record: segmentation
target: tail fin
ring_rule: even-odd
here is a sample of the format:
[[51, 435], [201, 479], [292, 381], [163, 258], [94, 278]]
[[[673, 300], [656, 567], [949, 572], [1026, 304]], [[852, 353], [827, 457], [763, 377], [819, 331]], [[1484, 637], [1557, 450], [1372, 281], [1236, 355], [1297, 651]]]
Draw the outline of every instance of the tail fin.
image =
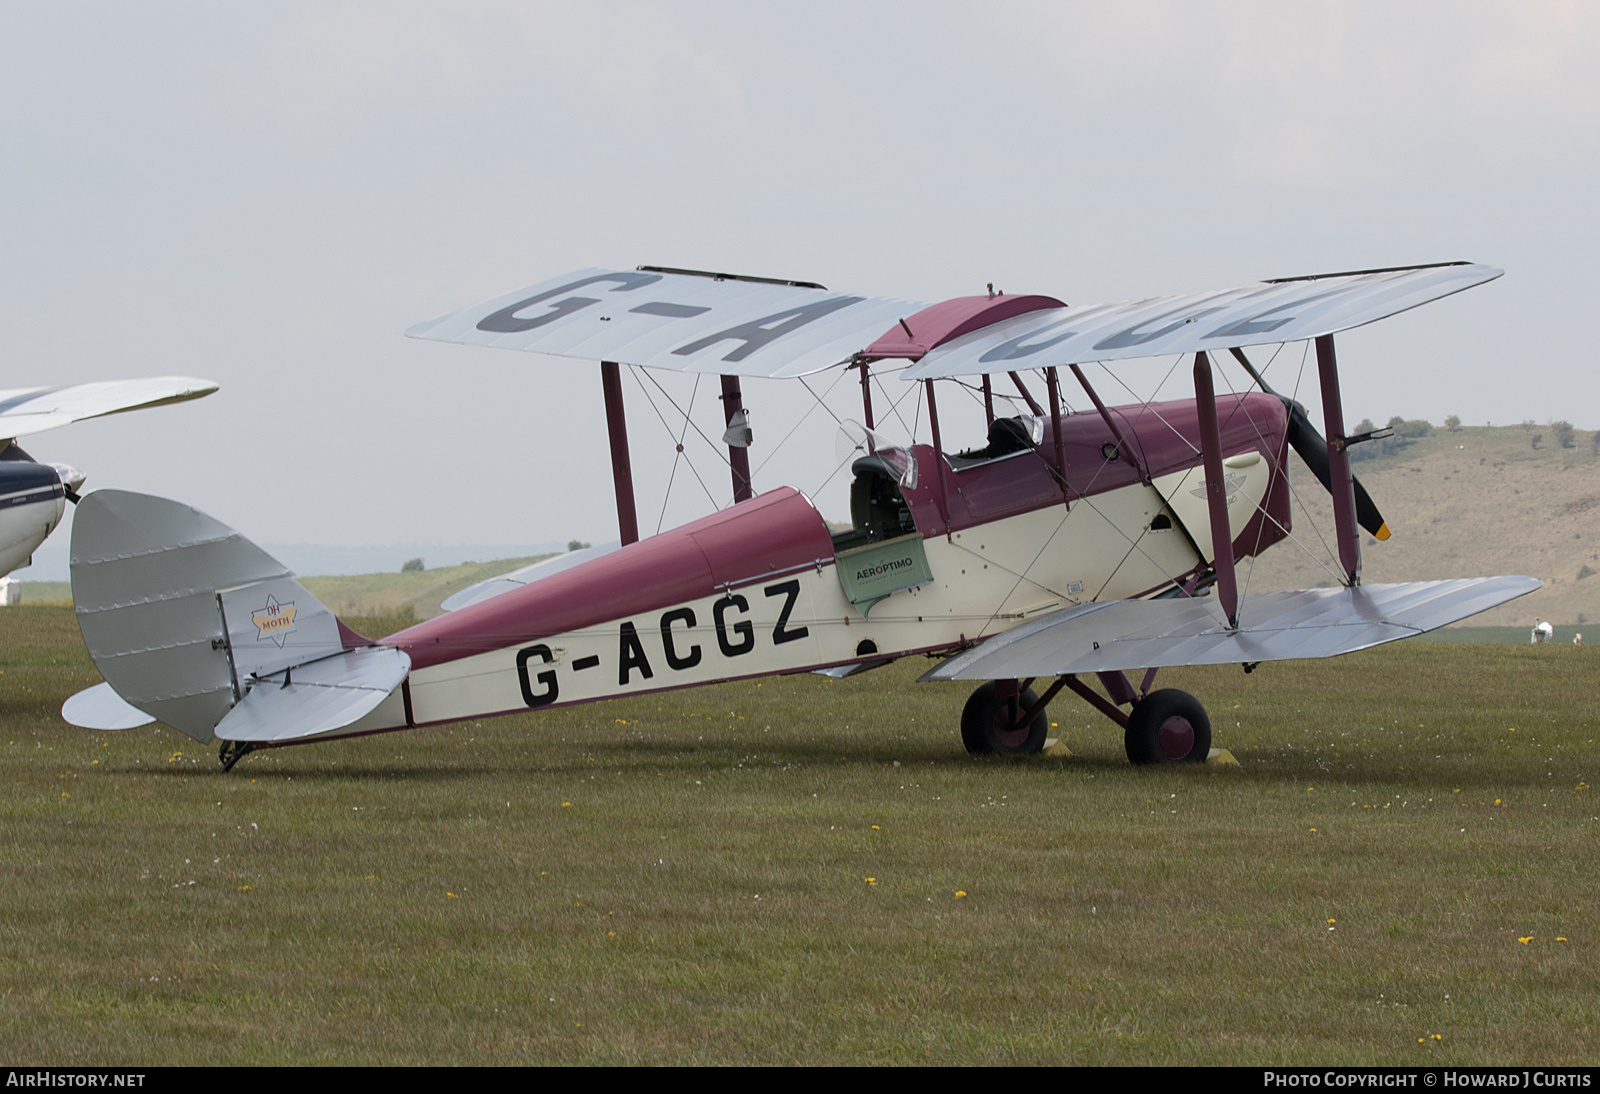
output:
[[[364, 717], [400, 685], [409, 670], [409, 658], [401, 651], [376, 648], [343, 625], [276, 560], [225, 524], [178, 502], [130, 492], [103, 490], [85, 496], [75, 515], [71, 551], [72, 584], [77, 620], [92, 658], [111, 688], [124, 702], [198, 740], [284, 740], [331, 732]], [[130, 721], [109, 704], [74, 697], [62, 710], [67, 720], [95, 728], [119, 728]]]

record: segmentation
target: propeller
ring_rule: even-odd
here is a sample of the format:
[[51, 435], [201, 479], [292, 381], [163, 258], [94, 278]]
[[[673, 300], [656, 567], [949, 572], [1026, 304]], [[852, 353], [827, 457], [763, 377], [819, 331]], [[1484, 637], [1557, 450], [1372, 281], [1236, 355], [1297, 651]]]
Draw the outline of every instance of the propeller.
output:
[[[1333, 489], [1327, 442], [1312, 423], [1302, 404], [1273, 390], [1237, 346], [1230, 351], [1264, 392], [1280, 399], [1289, 412], [1287, 440], [1306, 465], [1329, 492]], [[1374, 502], [1359, 480], [1352, 476], [1358, 524], [1380, 541], [1387, 540], [1392, 533]], [[1367, 440], [1376, 434], [1367, 434], [1355, 439]]]

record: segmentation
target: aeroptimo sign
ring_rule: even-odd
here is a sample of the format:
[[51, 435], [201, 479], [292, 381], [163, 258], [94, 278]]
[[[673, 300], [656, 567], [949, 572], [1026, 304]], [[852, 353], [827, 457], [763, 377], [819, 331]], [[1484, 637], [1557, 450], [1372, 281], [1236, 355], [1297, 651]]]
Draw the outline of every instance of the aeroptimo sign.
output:
[[846, 595], [864, 616], [874, 603], [896, 592], [929, 583], [932, 578], [920, 533], [898, 538], [839, 553], [837, 557], [837, 570]]

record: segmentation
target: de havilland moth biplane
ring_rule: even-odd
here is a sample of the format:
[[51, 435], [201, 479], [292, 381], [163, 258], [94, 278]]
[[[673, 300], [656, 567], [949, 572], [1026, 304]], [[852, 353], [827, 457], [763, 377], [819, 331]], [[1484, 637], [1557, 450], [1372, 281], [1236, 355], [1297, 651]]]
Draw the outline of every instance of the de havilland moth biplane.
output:
[[[528, 568], [450, 598], [445, 614], [375, 642], [352, 632], [265, 552], [213, 518], [170, 500], [111, 490], [87, 494], [76, 515], [72, 546], [73, 592], [82, 633], [105, 682], [71, 698], [62, 714], [77, 726], [116, 730], [158, 719], [200, 741], [220, 738], [224, 768], [258, 748], [388, 731], [771, 674], [814, 671], [842, 677], [915, 653], [943, 657], [922, 679], [978, 681], [959, 722], [972, 752], [1032, 753], [1044, 744], [1047, 703], [1068, 688], [1123, 727], [1128, 758], [1139, 764], [1204, 760], [1212, 737], [1204, 708], [1190, 694], [1151, 688], [1160, 667], [1330, 657], [1438, 628], [1539, 588], [1537, 579], [1516, 576], [1362, 585], [1361, 529], [1387, 539], [1387, 525], [1350, 470], [1340, 395], [1333, 335], [1494, 279], [1499, 269], [1454, 263], [1273, 280], [1224, 291], [1080, 307], [1045, 296], [988, 294], [922, 305], [834, 292], [815, 284], [652, 267], [579, 271], [410, 328], [411, 337], [598, 361], [608, 422], [621, 543]], [[734, 504], [694, 522], [641, 540], [637, 528], [620, 366], [720, 375]], [[788, 487], [753, 493], [740, 377], [796, 377], [842, 369], [861, 380], [861, 423], [847, 422], [851, 526], [833, 530], [805, 494]], [[1289, 449], [1295, 450], [1333, 496], [1339, 585], [1241, 595], [1238, 564], [1290, 536]], [[1162, 356], [1193, 362], [1193, 399], [1108, 407], [1082, 366]], [[1271, 390], [1244, 350], [1289, 341], [1314, 346], [1326, 438], [1296, 402]], [[923, 400], [931, 443], [896, 444], [875, 430], [873, 387], [895, 374]], [[988, 443], [951, 454], [940, 437], [939, 382], [982, 392]], [[1254, 379], [1250, 392], [1216, 394], [1211, 355], [1228, 353]], [[1065, 410], [1061, 388], [1070, 374], [1094, 409]]]

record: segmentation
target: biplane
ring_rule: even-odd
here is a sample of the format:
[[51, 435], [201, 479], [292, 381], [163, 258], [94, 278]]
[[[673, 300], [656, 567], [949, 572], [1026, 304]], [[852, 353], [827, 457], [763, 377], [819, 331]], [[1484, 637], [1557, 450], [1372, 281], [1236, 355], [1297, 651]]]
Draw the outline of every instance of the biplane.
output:
[[[266, 553], [218, 521], [174, 501], [111, 490], [86, 495], [74, 522], [72, 584], [82, 634], [106, 682], [72, 697], [62, 714], [77, 725], [113, 730], [158, 719], [201, 742], [219, 737], [224, 768], [254, 749], [417, 727], [772, 674], [852, 675], [912, 654], [939, 658], [923, 680], [975, 682], [960, 718], [961, 739], [972, 752], [1031, 753], [1045, 742], [1046, 704], [1068, 689], [1120, 726], [1130, 761], [1157, 764], [1203, 761], [1211, 748], [1209, 718], [1193, 695], [1152, 686], [1161, 667], [1329, 657], [1435, 629], [1539, 588], [1535, 578], [1510, 576], [1394, 584], [1361, 583], [1361, 534], [1390, 535], [1379, 509], [1352, 475], [1342, 414], [1334, 335], [1499, 277], [1490, 266], [1456, 263], [1280, 279], [1223, 291], [1087, 306], [1038, 295], [979, 294], [926, 305], [831, 291], [818, 284], [655, 267], [581, 270], [412, 327], [410, 337], [596, 361], [604, 394], [620, 542], [531, 567], [450, 598], [444, 614], [375, 642], [351, 631]], [[621, 379], [623, 366], [719, 376], [733, 503], [684, 526], [640, 537]], [[806, 494], [789, 486], [755, 492], [747, 453], [752, 436], [740, 379], [800, 377], [833, 369], [861, 382], [861, 418], [843, 423], [841, 449], [851, 472], [849, 525], [830, 526]], [[1333, 496], [1338, 582], [1325, 588], [1250, 593], [1237, 579], [1240, 563], [1291, 537], [1289, 453], [1294, 450]], [[1084, 366], [1157, 357], [1192, 363], [1193, 398], [1108, 406]], [[1272, 343], [1302, 343], [1315, 351], [1325, 435], [1293, 398], [1276, 393], [1245, 351]], [[979, 445], [950, 452], [941, 435], [938, 394], [955, 383], [982, 397], [987, 433]], [[898, 441], [880, 429], [872, 395], [886, 380], [917, 389], [930, 437]], [[1212, 357], [1223, 354], [1254, 378], [1249, 390], [1217, 392]], [[1068, 375], [1088, 400], [1076, 411], [1063, 404]]]
[[69, 501], [79, 501], [78, 489], [87, 480], [83, 472], [67, 464], [37, 461], [17, 444], [17, 439], [82, 420], [200, 398], [218, 390], [213, 382], [187, 377], [151, 378], [0, 391], [0, 577], [31, 563], [32, 554], [58, 525]]

